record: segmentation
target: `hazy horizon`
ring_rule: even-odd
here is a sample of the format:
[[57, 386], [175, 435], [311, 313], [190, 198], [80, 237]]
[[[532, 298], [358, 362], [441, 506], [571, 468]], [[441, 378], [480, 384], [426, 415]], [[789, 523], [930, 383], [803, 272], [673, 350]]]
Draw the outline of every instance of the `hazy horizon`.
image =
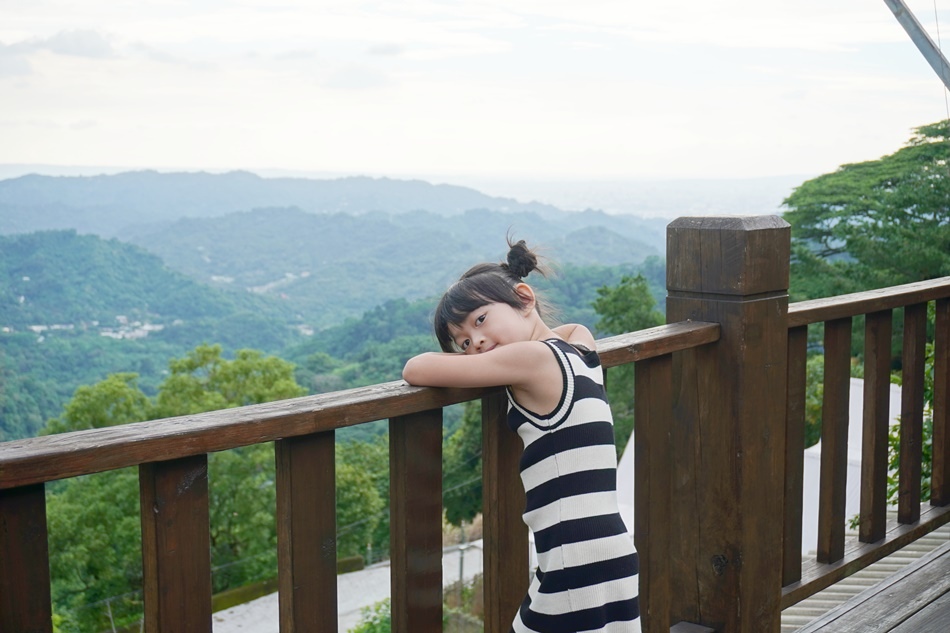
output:
[[18, 164], [0, 164], [0, 181], [33, 174], [48, 176], [94, 176], [148, 170], [164, 173], [226, 173], [232, 171], [246, 171], [264, 178], [334, 179], [358, 176], [399, 180], [420, 180], [434, 184], [445, 184], [471, 188], [490, 196], [514, 199], [521, 203], [534, 202], [546, 203], [567, 211], [599, 210], [609, 213], [627, 214], [650, 218], [671, 218], [683, 215], [740, 215], [781, 213], [781, 202], [793, 189], [814, 175], [788, 175], [739, 178], [671, 178], [579, 179], [496, 177], [457, 175], [453, 176], [416, 174], [410, 175], [316, 172], [276, 169], [210, 170], [190, 168], [129, 168], [100, 166]]
[[[518, 181], [743, 178], [826, 173], [843, 164], [875, 159], [899, 149], [919, 126], [947, 118], [946, 90], [884, 3], [861, 0], [779, 0], [775, 2], [672, 0], [662, 3], [473, 0], [463, 3], [435, 0], [383, 4], [349, 0], [253, 0], [177, 3], [154, 0], [118, 4], [101, 0], [15, 0], [0, 7], [0, 164], [115, 165], [125, 171], [150, 164], [166, 170], [182, 164], [206, 171], [281, 169], [306, 172], [449, 178], [461, 173], [477, 179]], [[939, 22], [950, 23], [950, 7], [910, 0], [907, 5], [933, 37]]]

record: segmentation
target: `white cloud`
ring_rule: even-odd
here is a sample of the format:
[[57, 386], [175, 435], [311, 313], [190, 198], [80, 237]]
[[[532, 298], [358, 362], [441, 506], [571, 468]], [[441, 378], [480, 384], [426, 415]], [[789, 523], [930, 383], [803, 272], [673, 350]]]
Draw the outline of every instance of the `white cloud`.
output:
[[110, 43], [99, 33], [93, 30], [77, 29], [78, 30], [62, 31], [45, 40], [39, 41], [32, 45], [38, 48], [44, 48], [57, 54], [71, 56], [93, 58], [105, 58], [114, 57], [115, 53]]
[[[883, 3], [864, 0], [775, 0], [771, 2], [686, 0], [645, 3], [616, 0], [404, 0], [398, 3], [312, 0], [81, 0], [5, 0], [0, 11], [0, 117], [5, 123], [0, 162], [78, 163], [141, 166], [267, 167], [394, 174], [448, 172], [544, 175], [756, 175], [815, 172], [892, 151], [906, 140], [911, 127], [946, 117], [940, 84]], [[910, 7], [933, 33], [932, 4], [913, 0]], [[943, 11], [940, 22], [950, 24], [950, 10]]]

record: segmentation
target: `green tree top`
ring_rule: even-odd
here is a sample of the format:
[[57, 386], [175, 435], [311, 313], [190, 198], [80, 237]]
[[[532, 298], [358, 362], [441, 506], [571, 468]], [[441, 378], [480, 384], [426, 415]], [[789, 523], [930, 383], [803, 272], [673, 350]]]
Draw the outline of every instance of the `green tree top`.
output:
[[663, 314], [656, 310], [656, 301], [652, 295], [647, 281], [641, 273], [634, 276], [624, 275], [619, 284], [612, 287], [604, 286], [597, 289], [597, 297], [592, 304], [599, 317], [596, 326], [598, 331], [608, 334], [618, 334], [637, 331], [663, 324], [665, 320]]
[[793, 243], [792, 292], [800, 298], [811, 298], [950, 275], [950, 139], [949, 120], [918, 127], [904, 148], [876, 160], [844, 165], [835, 171], [802, 183], [784, 202], [788, 210], [783, 217], [792, 225]]

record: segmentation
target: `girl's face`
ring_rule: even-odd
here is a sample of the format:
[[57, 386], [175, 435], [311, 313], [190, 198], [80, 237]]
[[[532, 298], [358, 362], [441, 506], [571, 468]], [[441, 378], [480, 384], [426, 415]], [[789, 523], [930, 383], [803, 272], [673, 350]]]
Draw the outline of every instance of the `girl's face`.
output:
[[533, 329], [529, 316], [531, 311], [527, 308], [519, 310], [505, 303], [489, 303], [471, 312], [461, 324], [448, 326], [457, 346], [466, 354], [476, 354], [488, 352], [500, 346], [514, 342], [530, 340]]

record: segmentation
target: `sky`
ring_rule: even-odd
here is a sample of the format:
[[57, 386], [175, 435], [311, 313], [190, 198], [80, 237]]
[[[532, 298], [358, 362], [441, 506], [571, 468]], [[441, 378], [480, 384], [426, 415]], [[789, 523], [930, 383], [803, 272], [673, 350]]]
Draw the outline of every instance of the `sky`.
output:
[[[876, 159], [903, 146], [915, 127], [950, 117], [944, 87], [882, 0], [497, 0], [365, 2], [360, 0], [0, 0], [0, 164], [70, 165], [219, 171], [233, 169], [407, 177], [609, 180], [648, 178], [745, 178], [829, 172], [845, 163]], [[906, 0], [935, 42], [942, 27], [950, 43], [950, 0]]]

